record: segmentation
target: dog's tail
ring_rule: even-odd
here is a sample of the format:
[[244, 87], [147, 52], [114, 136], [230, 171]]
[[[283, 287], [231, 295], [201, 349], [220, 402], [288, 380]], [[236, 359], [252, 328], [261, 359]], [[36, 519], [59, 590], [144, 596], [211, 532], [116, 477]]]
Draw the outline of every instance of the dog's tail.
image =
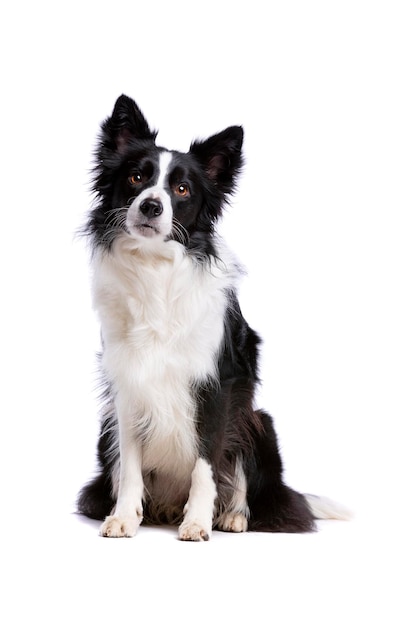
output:
[[103, 471], [94, 478], [91, 482], [84, 486], [78, 495], [77, 504], [77, 512], [92, 519], [103, 520], [105, 516], [109, 515], [114, 504], [111, 494], [111, 487], [109, 479]]
[[353, 512], [346, 506], [329, 498], [325, 497], [308, 494], [303, 494], [309, 508], [315, 519], [328, 519], [343, 520], [347, 521], [352, 519], [354, 516]]

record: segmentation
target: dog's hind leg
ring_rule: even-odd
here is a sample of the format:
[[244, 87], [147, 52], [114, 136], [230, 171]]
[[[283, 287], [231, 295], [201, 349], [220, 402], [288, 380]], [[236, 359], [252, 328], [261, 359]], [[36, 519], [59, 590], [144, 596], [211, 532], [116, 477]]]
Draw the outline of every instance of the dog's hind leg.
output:
[[206, 541], [210, 539], [212, 532], [213, 518], [215, 502], [217, 495], [217, 491], [210, 463], [203, 458], [199, 458], [196, 463], [191, 476], [191, 486], [188, 499], [184, 509], [185, 514], [184, 519], [179, 528], [179, 539], [186, 541]]
[[240, 459], [237, 459], [233, 478], [231, 486], [232, 490], [230, 499], [224, 511], [221, 512], [216, 522], [216, 526], [219, 530], [231, 532], [245, 532], [248, 528], [248, 517], [249, 513], [247, 501], [247, 483], [245, 474]]

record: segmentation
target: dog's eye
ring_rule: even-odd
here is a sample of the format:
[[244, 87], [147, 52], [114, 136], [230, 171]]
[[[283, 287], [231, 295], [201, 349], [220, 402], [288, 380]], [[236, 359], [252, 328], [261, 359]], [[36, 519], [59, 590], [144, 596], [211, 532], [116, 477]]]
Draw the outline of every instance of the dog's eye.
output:
[[177, 185], [176, 186], [174, 190], [176, 194], [177, 195], [181, 197], [187, 197], [190, 195], [190, 191], [189, 186], [185, 183], [181, 183]]
[[137, 172], [129, 176], [128, 181], [131, 185], [136, 186], [142, 184], [143, 180], [143, 177], [141, 173], [139, 172]]

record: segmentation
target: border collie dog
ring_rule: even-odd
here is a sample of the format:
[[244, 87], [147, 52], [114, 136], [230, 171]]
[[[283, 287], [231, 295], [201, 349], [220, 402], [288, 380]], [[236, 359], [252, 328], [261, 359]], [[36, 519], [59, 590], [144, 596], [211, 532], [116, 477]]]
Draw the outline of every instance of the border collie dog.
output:
[[102, 124], [94, 174], [95, 201], [85, 229], [92, 247], [93, 279], [93, 301], [101, 324], [103, 347], [100, 362], [104, 383], [102, 419], [98, 447], [99, 473], [78, 495], [78, 512], [103, 521], [99, 534], [105, 537], [134, 537], [141, 522], [178, 524], [180, 540], [200, 541], [209, 539], [213, 529], [238, 532], [249, 530], [284, 532], [302, 532], [315, 530], [314, 518], [341, 517], [339, 509], [323, 499], [298, 493], [284, 484], [282, 463], [271, 416], [253, 405], [258, 376], [257, 367], [259, 338], [243, 318], [235, 291], [241, 269], [214, 229], [242, 166], [243, 128], [235, 125], [205, 140], [193, 142], [187, 154], [156, 146], [156, 135], [133, 100], [123, 95], [116, 102], [112, 115]]

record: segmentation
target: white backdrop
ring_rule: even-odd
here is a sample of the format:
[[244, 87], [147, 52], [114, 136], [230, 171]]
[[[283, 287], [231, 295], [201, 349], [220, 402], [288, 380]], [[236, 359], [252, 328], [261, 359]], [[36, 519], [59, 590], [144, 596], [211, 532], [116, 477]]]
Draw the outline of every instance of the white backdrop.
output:
[[[403, 626], [416, 623], [407, 564], [415, 555], [415, 453], [417, 313], [416, 268], [417, 25], [412, 1], [233, 2], [141, 1], [58, 3], [42, 0], [3, 7], [1, 21], [2, 218], [1, 281], [3, 414], [1, 443], [2, 537], [11, 612], [5, 624], [21, 624], [39, 616], [46, 623], [107, 624], [122, 616], [130, 620], [153, 613], [174, 623], [237, 619], [244, 624], [256, 618], [282, 624], [371, 624], [385, 617]], [[356, 520], [348, 524], [321, 524], [319, 533], [306, 537], [260, 535], [232, 536], [219, 533], [205, 546], [180, 545], [171, 529], [142, 529], [133, 541], [107, 542], [97, 537], [97, 525], [71, 515], [76, 492], [94, 470], [96, 428], [95, 353], [99, 346], [99, 331], [90, 305], [88, 255], [82, 242], [73, 237], [90, 205], [88, 169], [99, 125], [122, 92], [135, 98], [165, 147], [186, 150], [194, 137], [204, 137], [232, 124], [244, 125], [246, 164], [238, 191], [220, 229], [249, 271], [241, 289], [241, 304], [248, 321], [264, 337], [261, 402], [275, 417], [289, 483], [299, 490], [330, 495], [356, 510]]]

